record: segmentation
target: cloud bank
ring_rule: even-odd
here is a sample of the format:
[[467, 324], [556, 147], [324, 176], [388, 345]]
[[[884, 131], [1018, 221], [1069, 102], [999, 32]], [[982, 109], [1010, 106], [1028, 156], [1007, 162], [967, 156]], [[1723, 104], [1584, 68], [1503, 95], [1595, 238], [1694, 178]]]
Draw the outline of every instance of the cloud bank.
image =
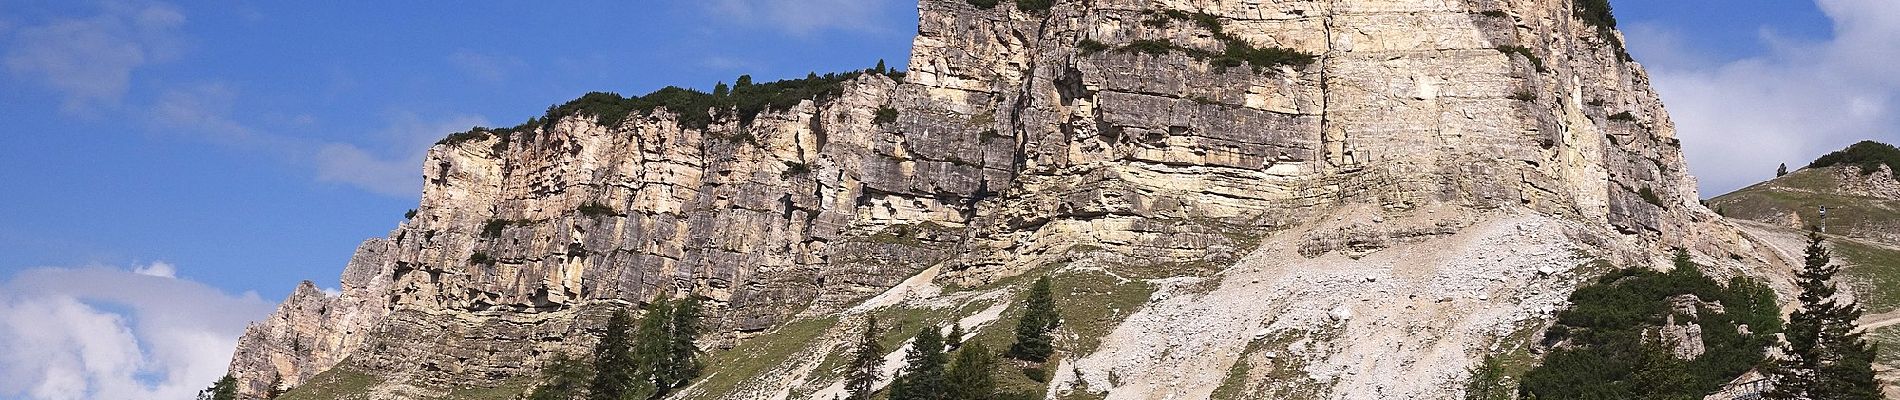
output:
[[135, 267], [135, 271], [99, 267], [77, 268], [48, 268], [23, 270], [0, 285], [0, 397], [43, 400], [94, 399], [188, 399], [224, 374], [236, 342], [248, 321], [265, 317], [272, 307], [252, 293], [230, 295], [199, 283], [175, 278], [176, 267], [159, 262]]
[[83, 17], [53, 19], [39, 24], [21, 27], [12, 33], [3, 62], [7, 70], [17, 76], [41, 83], [64, 96], [63, 111], [78, 114], [93, 106], [116, 105], [130, 88], [132, 71], [140, 66], [174, 57], [177, 51], [176, 32], [186, 18], [174, 8], [164, 4], [105, 3], [99, 14]]
[[1771, 49], [1763, 55], [1736, 60], [1712, 61], [1680, 43], [1671, 28], [1640, 24], [1626, 31], [1633, 51], [1646, 63], [1678, 129], [1692, 171], [1701, 179], [1703, 196], [1713, 197], [1771, 177], [1778, 163], [1800, 168], [1816, 157], [1861, 140], [1900, 141], [1900, 117], [1895, 100], [1900, 100], [1900, 0], [1820, 0], [1816, 2], [1833, 23], [1833, 38], [1817, 42], [1793, 41], [1764, 32], [1761, 39]]

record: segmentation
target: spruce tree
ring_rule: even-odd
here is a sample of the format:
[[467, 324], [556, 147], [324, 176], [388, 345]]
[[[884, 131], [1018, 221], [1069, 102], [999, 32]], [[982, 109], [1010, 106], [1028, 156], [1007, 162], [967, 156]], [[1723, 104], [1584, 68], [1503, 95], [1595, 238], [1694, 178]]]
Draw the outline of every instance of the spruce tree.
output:
[[886, 66], [885, 60], [879, 59], [874, 69], [875, 73], [880, 74], [885, 74], [889, 71]]
[[718, 82], [715, 86], [713, 90], [712, 95], [718, 97], [724, 97], [730, 95], [730, 88], [727, 84], [723, 82]]
[[956, 352], [954, 360], [946, 373], [946, 380], [948, 399], [959, 400], [990, 400], [996, 398], [996, 386], [991, 371], [995, 369], [998, 363], [994, 354], [980, 343], [972, 343]]
[[1831, 264], [1831, 257], [1817, 228], [1810, 233], [1804, 268], [1796, 273], [1797, 283], [1802, 290], [1798, 298], [1803, 307], [1791, 315], [1787, 326], [1784, 356], [1769, 368], [1769, 375], [1774, 381], [1773, 389], [1764, 394], [1764, 398], [1786, 400], [1868, 400], [1881, 398], [1871, 366], [1875, 351], [1855, 329], [1863, 310], [1855, 303], [1840, 304], [1833, 299], [1838, 289], [1829, 282], [1841, 268]]
[[631, 346], [633, 331], [633, 322], [631, 316], [624, 310], [616, 310], [609, 319], [603, 336], [594, 351], [593, 364], [595, 368], [595, 375], [590, 384], [589, 400], [621, 400], [629, 398], [637, 385], [638, 367]]
[[698, 376], [704, 366], [698, 358], [698, 349], [696, 339], [702, 329], [699, 325], [700, 303], [697, 298], [690, 297], [674, 303], [672, 309], [668, 311], [670, 317], [665, 334], [668, 347], [663, 369], [656, 371], [658, 394], [662, 396], [672, 390], [686, 386], [687, 382]]
[[1053, 352], [1051, 331], [1059, 325], [1059, 316], [1055, 308], [1052, 291], [1052, 284], [1047, 276], [1042, 276], [1033, 284], [1025, 308], [1025, 312], [1019, 321], [1015, 331], [1016, 341], [1009, 350], [1009, 355], [1013, 358], [1026, 361], [1039, 362], [1047, 361]]
[[635, 382], [629, 394], [634, 399], [644, 399], [656, 397], [664, 391], [667, 386], [664, 382], [665, 378], [672, 375], [677, 368], [672, 361], [672, 343], [669, 326], [673, 320], [672, 313], [675, 309], [670, 299], [663, 297], [649, 305], [646, 313], [641, 319], [635, 332], [632, 352], [635, 368]]
[[851, 362], [846, 384], [846, 389], [850, 395], [849, 400], [869, 400], [874, 391], [874, 387], [881, 375], [883, 360], [884, 350], [877, 337], [877, 318], [873, 316], [868, 318], [860, 340], [856, 347], [854, 357]]
[[963, 330], [959, 323], [954, 323], [945, 337], [945, 348], [948, 350], [952, 350], [960, 348], [963, 344], [963, 337], [966, 334]]
[[571, 358], [564, 354], [558, 354], [543, 367], [542, 374], [543, 384], [537, 387], [528, 395], [528, 400], [568, 400], [576, 398], [587, 385], [587, 377], [592, 374], [587, 364]]
[[902, 386], [895, 386], [891, 394], [891, 400], [945, 400], [945, 370], [948, 360], [943, 347], [943, 338], [937, 326], [927, 326], [913, 339], [912, 346], [906, 356], [907, 365], [898, 379]]
[[234, 377], [230, 375], [225, 375], [214, 383], [209, 387], [198, 392], [196, 398], [198, 400], [237, 400], [237, 385]]

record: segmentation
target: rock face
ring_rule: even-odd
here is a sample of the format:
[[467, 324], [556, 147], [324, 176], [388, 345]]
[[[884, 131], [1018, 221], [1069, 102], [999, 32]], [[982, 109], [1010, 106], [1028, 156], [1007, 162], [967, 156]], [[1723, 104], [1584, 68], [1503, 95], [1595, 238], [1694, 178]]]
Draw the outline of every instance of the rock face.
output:
[[[342, 295], [329, 297], [307, 284], [243, 337], [231, 368], [246, 395], [261, 394], [274, 379], [296, 386], [339, 364], [374, 372], [404, 397], [439, 397], [448, 386], [493, 386], [530, 377], [554, 353], [585, 352], [609, 307], [689, 294], [711, 298], [712, 342], [728, 347], [796, 318], [849, 315], [851, 306], [933, 266], [944, 284], [975, 286], [1079, 259], [1133, 279], [1188, 278], [1223, 288], [1204, 294], [1236, 296], [1314, 278], [1366, 302], [1402, 297], [1456, 298], [1429, 311], [1371, 310], [1295, 296], [1258, 304], [1201, 349], [1230, 349], [1226, 355], [1181, 351], [1150, 361], [1128, 361], [1169, 347], [1137, 340], [1144, 334], [1195, 336], [1166, 329], [1172, 319], [1212, 312], [1202, 303], [1161, 302], [1104, 338], [1099, 356], [1079, 357], [1052, 389], [1106, 391], [1116, 398], [1206, 395], [1222, 383], [1187, 376], [1129, 375], [1129, 366], [1194, 367], [1218, 374], [1265, 353], [1245, 352], [1257, 321], [1279, 334], [1328, 326], [1381, 327], [1303, 341], [1309, 369], [1318, 383], [1310, 397], [1421, 396], [1459, 377], [1471, 357], [1517, 325], [1539, 320], [1573, 286], [1575, 254], [1646, 266], [1659, 248], [1685, 246], [1713, 261], [1775, 263], [1698, 202], [1670, 122], [1641, 68], [1627, 59], [1614, 32], [1584, 23], [1566, 0], [1063, 0], [1046, 10], [1020, 10], [1013, 1], [985, 9], [963, 0], [924, 0], [908, 73], [901, 81], [872, 73], [846, 83], [841, 94], [742, 119], [718, 118], [704, 129], [682, 127], [677, 114], [663, 110], [611, 121], [580, 113], [537, 126], [436, 145], [423, 165], [426, 184], [417, 214], [382, 239], [366, 240], [344, 272]], [[1489, 277], [1460, 272], [1458, 261], [1412, 264], [1378, 254], [1399, 247], [1421, 252], [1453, 239], [1499, 246], [1546, 241], [1527, 267], [1475, 246]], [[1315, 54], [1315, 62], [1220, 67], [1226, 36], [1260, 48]], [[1356, 340], [1392, 340], [1421, 330], [1449, 333], [1428, 348], [1342, 351]], [[1417, 361], [1433, 363], [1447, 375], [1388, 381]], [[1497, 239], [1504, 225], [1537, 239]], [[1326, 297], [1329, 291], [1305, 289], [1281, 294]], [[1452, 323], [1431, 316], [1476, 312]], [[1296, 393], [1258, 386], [1245, 393]]]

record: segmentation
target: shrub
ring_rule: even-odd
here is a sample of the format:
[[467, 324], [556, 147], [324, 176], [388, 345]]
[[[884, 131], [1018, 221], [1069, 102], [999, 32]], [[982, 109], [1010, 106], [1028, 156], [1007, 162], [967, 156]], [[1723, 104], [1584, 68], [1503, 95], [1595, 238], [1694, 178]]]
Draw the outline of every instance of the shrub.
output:
[[967, 0], [968, 3], [981, 9], [991, 9], [995, 7], [1000, 4], [1001, 0]]
[[1154, 55], [1160, 55], [1167, 54], [1179, 48], [1179, 47], [1170, 42], [1165, 40], [1145, 39], [1139, 39], [1131, 42], [1117, 50], [1120, 52], [1133, 52]]
[[532, 221], [521, 220], [489, 219], [485, 222], [482, 228], [482, 237], [489, 238], [495, 238], [500, 237], [504, 230], [513, 225], [525, 225]]
[[1575, 12], [1576, 16], [1586, 23], [1601, 29], [1612, 29], [1617, 27], [1617, 23], [1611, 4], [1609, 0], [1576, 0], [1575, 4], [1576, 8]]
[[1512, 94], [1509, 98], [1514, 100], [1523, 101], [1535, 101], [1538, 97], [1535, 92], [1528, 89], [1520, 89]]
[[1845, 149], [1822, 156], [1810, 164], [1807, 168], [1820, 168], [1841, 165], [1851, 165], [1859, 167], [1863, 174], [1870, 174], [1878, 170], [1880, 165], [1885, 165], [1900, 173], [1900, 149], [1888, 144], [1872, 141], [1863, 141], [1852, 145]]
[[615, 209], [606, 205], [596, 202], [589, 202], [577, 208], [579, 213], [589, 216], [615, 216], [620, 215]]
[[480, 127], [474, 127], [467, 131], [453, 133], [435, 143], [441, 145], [454, 145], [470, 141], [485, 139], [492, 135], [488, 128]]
[[482, 265], [493, 264], [496, 260], [486, 253], [479, 251], [475, 251], [469, 258], [469, 262], [472, 264]]
[[1631, 122], [1636, 121], [1635, 116], [1631, 113], [1627, 111], [1619, 112], [1619, 113], [1608, 116], [1608, 120], [1621, 121]]
[[1488, 17], [1499, 18], [1508, 17], [1508, 13], [1500, 10], [1487, 10], [1480, 13], [1482, 15]]
[[1078, 41], [1077, 44], [1077, 48], [1081, 55], [1088, 56], [1108, 50], [1110, 47], [1105, 43], [1091, 39], [1084, 38]]
[[1516, 54], [1525, 57], [1534, 67], [1539, 72], [1547, 72], [1543, 62], [1531, 49], [1522, 46], [1507, 45], [1503, 46], [1499, 46], [1495, 49], [1506, 54]]
[[803, 162], [787, 161], [783, 161], [787, 168], [781, 173], [781, 178], [788, 178], [793, 176], [804, 175], [810, 173], [811, 169], [809, 165]]
[[418, 209], [410, 209], [404, 213], [404, 219], [411, 219], [415, 218], [418, 214]]
[[[1608, 273], [1570, 295], [1571, 307], [1559, 313], [1557, 324], [1547, 331], [1546, 343], [1568, 342], [1550, 353], [1541, 364], [1522, 377], [1524, 394], [1544, 398], [1700, 398], [1702, 393], [1710, 393], [1764, 360], [1764, 350], [1773, 343], [1781, 328], [1773, 291], [1764, 284], [1745, 278], [1731, 279], [1726, 288], [1707, 277], [1679, 251], [1675, 270], [1665, 273], [1641, 267]], [[1671, 298], [1681, 295], [1693, 295], [1704, 302], [1720, 302], [1726, 311], [1718, 314], [1707, 308], [1700, 309], [1696, 319], [1678, 318], [1677, 323], [1698, 324], [1702, 329], [1706, 353], [1691, 360], [1678, 361], [1655, 341], [1653, 332], [1672, 312]], [[1642, 384], [1646, 382], [1668, 381], [1675, 384]]]
[[1639, 196], [1646, 202], [1659, 207], [1663, 207], [1664, 205], [1662, 200], [1652, 188], [1648, 187], [1644, 187], [1638, 190]]
[[1045, 11], [1050, 9], [1054, 6], [1055, 0], [1015, 0], [1018, 9], [1026, 11]]
[[875, 124], [882, 125], [896, 122], [900, 112], [894, 108], [887, 106], [881, 106], [876, 112], [873, 121]]

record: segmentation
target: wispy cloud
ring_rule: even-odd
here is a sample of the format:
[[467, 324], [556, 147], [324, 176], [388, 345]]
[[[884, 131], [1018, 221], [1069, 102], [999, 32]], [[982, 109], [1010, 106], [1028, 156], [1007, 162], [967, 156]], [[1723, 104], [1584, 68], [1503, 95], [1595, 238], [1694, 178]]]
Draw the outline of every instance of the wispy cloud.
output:
[[763, 25], [795, 34], [803, 35], [830, 29], [865, 31], [875, 31], [881, 26], [876, 23], [882, 20], [879, 7], [888, 0], [711, 0], [704, 3], [706, 7], [726, 22], [753, 25]]
[[105, 2], [97, 14], [85, 17], [55, 19], [24, 25], [11, 32], [4, 58], [6, 69], [16, 77], [46, 86], [63, 95], [62, 110], [71, 113], [81, 113], [94, 106], [116, 106], [130, 88], [134, 70], [144, 65], [175, 57], [178, 47], [177, 28], [185, 22], [185, 16], [172, 7], [162, 3]]
[[232, 295], [192, 281], [174, 278], [175, 268], [161, 262], [138, 267], [138, 272], [103, 267], [34, 269], [21, 271], [0, 285], [0, 397], [53, 400], [78, 399], [187, 399], [223, 374], [237, 339], [248, 321], [268, 315], [272, 306], [251, 293]]
[[394, 117], [389, 126], [382, 133], [391, 150], [379, 154], [353, 144], [343, 143], [327, 143], [318, 148], [314, 157], [320, 181], [348, 184], [374, 192], [394, 196], [416, 196], [422, 184], [421, 172], [423, 160], [431, 143], [448, 133], [466, 130], [471, 127], [489, 125], [482, 116], [470, 115], [451, 116], [440, 120], [426, 120], [412, 113], [401, 113]]
[[1806, 42], [1783, 38], [1765, 30], [1760, 38], [1771, 49], [1764, 55], [1737, 60], [1715, 61], [1673, 40], [1674, 30], [1646, 25], [1628, 31], [1633, 51], [1647, 64], [1676, 124], [1692, 170], [1701, 178], [1704, 196], [1717, 195], [1771, 177], [1778, 162], [1800, 167], [1819, 155], [1863, 139], [1900, 140], [1900, 71], [1900, 11], [1900, 2], [1888, 0], [1818, 0], [1821, 9], [1833, 21], [1834, 37], [1824, 41]]

